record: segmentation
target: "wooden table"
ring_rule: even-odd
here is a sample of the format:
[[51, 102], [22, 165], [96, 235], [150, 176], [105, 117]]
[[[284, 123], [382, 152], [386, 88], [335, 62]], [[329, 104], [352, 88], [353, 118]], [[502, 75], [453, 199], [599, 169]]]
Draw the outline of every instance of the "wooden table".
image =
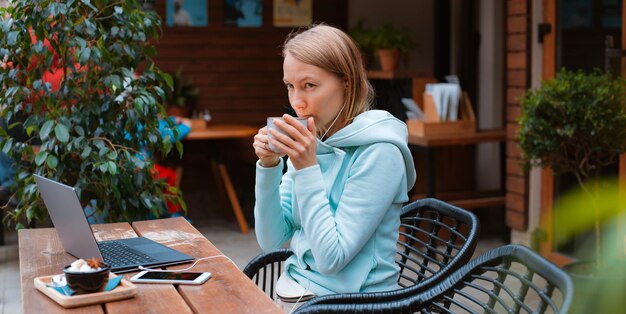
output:
[[[62, 273], [63, 267], [76, 259], [64, 251], [56, 232], [54, 228], [24, 229], [19, 231], [19, 255], [23, 313], [174, 313], [178, 314], [189, 313], [283, 313], [265, 294], [231, 262], [222, 257], [201, 261], [194, 267], [193, 271], [210, 271], [214, 276], [202, 285], [136, 284], [138, 291], [133, 298], [103, 304], [86, 306], [73, 309], [64, 309], [35, 288], [33, 279], [40, 276]], [[134, 237], [141, 235], [197, 258], [222, 254], [216, 247], [184, 219], [175, 218], [135, 222], [131, 225], [127, 223], [119, 223], [92, 225], [96, 240], [105, 240]], [[185, 268], [191, 264], [167, 267], [168, 269]], [[126, 280], [137, 273], [125, 273]]]
[[[426, 197], [436, 197], [435, 186], [434, 161], [434, 148], [438, 147], [451, 146], [473, 145], [486, 142], [496, 142], [500, 143], [500, 155], [504, 156], [504, 142], [506, 139], [506, 132], [503, 128], [498, 130], [478, 131], [474, 133], [467, 133], [455, 135], [429, 136], [419, 136], [409, 133], [408, 143], [425, 154]], [[473, 208], [505, 205], [505, 198], [503, 195], [445, 200], [455, 205], [464, 208]], [[502, 171], [501, 175], [504, 176], [505, 163], [503, 159], [500, 165]], [[502, 184], [502, 189], [504, 188], [504, 184]]]
[[[193, 120], [191, 131], [183, 140], [208, 140], [210, 141], [236, 139], [244, 139], [253, 137], [258, 131], [258, 129], [248, 125], [236, 124], [211, 124], [207, 126], [203, 120]], [[249, 231], [248, 225], [244, 215], [230, 176], [224, 162], [224, 158], [219, 147], [210, 151], [210, 160], [213, 172], [219, 185], [223, 186], [228, 198], [238, 224], [242, 233], [247, 234]], [[177, 178], [182, 177], [182, 168], [177, 168]]]

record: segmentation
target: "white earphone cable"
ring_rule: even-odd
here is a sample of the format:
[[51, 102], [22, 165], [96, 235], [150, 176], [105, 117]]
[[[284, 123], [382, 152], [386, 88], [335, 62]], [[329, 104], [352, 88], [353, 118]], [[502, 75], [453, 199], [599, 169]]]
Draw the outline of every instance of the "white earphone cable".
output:
[[289, 313], [290, 314], [294, 312], [297, 309], [298, 305], [306, 292], [307, 292], [310, 286], [311, 281], [310, 280], [306, 280], [308, 281], [307, 287], [303, 292], [294, 305]]
[[232, 259], [224, 255], [215, 255], [217, 256], [204, 257], [196, 260], [192, 265], [188, 267], [183, 269], [169, 270], [156, 269], [152, 268], [149, 268], [142, 266], [137, 267], [141, 270], [156, 272], [170, 272], [174, 273], [179, 272], [183, 272], [192, 269], [199, 262], [203, 260], [205, 260], [222, 257], [225, 258], [230, 261], [233, 265], [237, 266]]
[[345, 104], [344, 104], [329, 127], [328, 128], [320, 138], [322, 141], [324, 140], [326, 135], [334, 125], [338, 119], [345, 107]]

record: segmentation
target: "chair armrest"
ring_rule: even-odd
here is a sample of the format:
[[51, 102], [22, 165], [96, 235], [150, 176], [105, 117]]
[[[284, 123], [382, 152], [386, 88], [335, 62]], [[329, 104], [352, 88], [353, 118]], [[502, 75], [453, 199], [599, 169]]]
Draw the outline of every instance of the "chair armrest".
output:
[[294, 254], [291, 250], [287, 249], [280, 249], [275, 251], [267, 253], [262, 253], [257, 256], [248, 263], [242, 272], [251, 279], [256, 275], [257, 275], [259, 270], [265, 266], [272, 263], [281, 262], [285, 261], [289, 257]]

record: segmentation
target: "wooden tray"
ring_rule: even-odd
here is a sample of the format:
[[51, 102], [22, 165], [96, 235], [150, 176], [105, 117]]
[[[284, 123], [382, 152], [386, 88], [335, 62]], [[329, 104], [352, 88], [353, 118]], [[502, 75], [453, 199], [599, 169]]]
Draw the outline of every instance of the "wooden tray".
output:
[[[130, 282], [124, 279], [122, 279], [119, 285], [112, 290], [104, 292], [99, 292], [87, 294], [82, 294], [70, 296], [64, 295], [60, 293], [52, 287], [47, 287], [46, 284], [50, 284], [52, 275], [48, 276], [42, 276], [34, 279], [34, 284], [37, 289], [65, 308], [69, 308], [108, 302], [110, 301], [124, 299], [132, 297], [136, 294], [136, 286]], [[111, 273], [109, 277], [109, 278], [117, 276]]]

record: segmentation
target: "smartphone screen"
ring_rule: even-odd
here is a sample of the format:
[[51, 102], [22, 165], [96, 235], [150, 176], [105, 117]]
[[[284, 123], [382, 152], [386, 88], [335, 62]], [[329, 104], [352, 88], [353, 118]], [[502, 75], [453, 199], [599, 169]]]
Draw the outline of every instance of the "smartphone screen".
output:
[[164, 272], [146, 272], [145, 274], [138, 278], [139, 279], [167, 280], [174, 280], [193, 281], [202, 275], [204, 273], [198, 272], [186, 272], [182, 273]]

